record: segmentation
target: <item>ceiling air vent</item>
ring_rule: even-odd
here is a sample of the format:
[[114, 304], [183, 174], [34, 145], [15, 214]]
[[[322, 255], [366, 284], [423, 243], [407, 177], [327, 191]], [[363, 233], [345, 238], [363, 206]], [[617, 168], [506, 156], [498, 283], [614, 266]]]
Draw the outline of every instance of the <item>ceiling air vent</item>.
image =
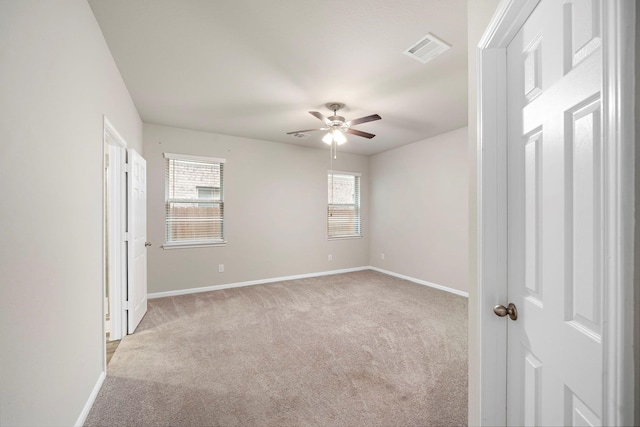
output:
[[440, 54], [448, 50], [451, 46], [437, 37], [430, 33], [405, 51], [403, 53], [423, 63], [426, 63], [433, 59]]
[[305, 133], [295, 132], [297, 133], [291, 133], [290, 135], [295, 138], [301, 139], [305, 139], [309, 137], [309, 135]]

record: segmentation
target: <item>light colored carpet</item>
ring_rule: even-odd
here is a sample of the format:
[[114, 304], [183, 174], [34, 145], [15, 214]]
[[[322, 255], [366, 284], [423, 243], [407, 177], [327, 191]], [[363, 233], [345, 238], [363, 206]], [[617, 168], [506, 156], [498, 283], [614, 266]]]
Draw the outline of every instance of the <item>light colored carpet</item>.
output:
[[122, 341], [109, 365], [106, 379], [86, 422], [87, 426], [431, 426], [467, 425], [467, 299], [462, 297], [372, 271], [350, 273], [150, 300], [148, 312], [136, 332]]

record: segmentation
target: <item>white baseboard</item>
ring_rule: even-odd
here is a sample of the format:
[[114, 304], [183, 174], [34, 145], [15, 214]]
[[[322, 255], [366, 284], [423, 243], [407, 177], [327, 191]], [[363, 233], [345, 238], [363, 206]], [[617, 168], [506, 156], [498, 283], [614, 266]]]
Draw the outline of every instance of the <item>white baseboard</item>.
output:
[[98, 394], [106, 377], [106, 374], [103, 370], [100, 374], [96, 383], [79, 416], [74, 425], [75, 427], [79, 427], [83, 426], [89, 413]]
[[468, 298], [469, 296], [468, 292], [466, 292], [440, 285], [414, 278], [404, 275], [381, 269], [377, 267], [370, 266], [369, 269], [385, 274], [400, 278], [406, 280], [419, 284], [431, 287], [433, 288], [451, 293]]
[[370, 269], [367, 265], [362, 267], [351, 268], [345, 269], [328, 271], [296, 275], [249, 281], [209, 286], [180, 290], [153, 293], [149, 293], [147, 297], [149, 299], [183, 295], [225, 289], [249, 286], [284, 281], [293, 280], [316, 277], [359, 271]]
[[151, 293], [147, 295], [148, 299], [152, 299], [166, 297], [183, 295], [225, 289], [249, 286], [292, 280], [324, 276], [345, 273], [367, 270], [373, 270], [385, 274], [444, 291], [468, 298], [468, 293], [466, 292], [414, 278], [375, 267], [371, 266], [360, 267], [296, 275], [249, 281], [209, 286], [180, 290]]

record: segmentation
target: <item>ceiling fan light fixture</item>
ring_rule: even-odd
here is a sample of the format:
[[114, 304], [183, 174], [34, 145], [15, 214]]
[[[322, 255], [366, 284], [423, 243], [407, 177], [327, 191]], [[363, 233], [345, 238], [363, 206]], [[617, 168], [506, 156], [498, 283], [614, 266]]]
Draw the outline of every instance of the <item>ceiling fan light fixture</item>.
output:
[[347, 141], [346, 136], [339, 130], [335, 129], [330, 131], [322, 138], [322, 141], [328, 145], [330, 145], [334, 142], [334, 140], [337, 145], [341, 145], [345, 143]]

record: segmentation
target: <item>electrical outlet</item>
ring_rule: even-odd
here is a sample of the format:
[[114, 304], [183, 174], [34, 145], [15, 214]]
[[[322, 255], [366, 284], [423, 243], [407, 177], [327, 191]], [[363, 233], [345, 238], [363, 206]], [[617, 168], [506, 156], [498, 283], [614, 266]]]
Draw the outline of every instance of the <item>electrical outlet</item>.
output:
[[329, 254], [328, 257], [328, 261], [332, 261], [332, 254]]
[[383, 253], [381, 253], [380, 258], [382, 260], [386, 259], [385, 258], [385, 254]]
[[218, 267], [218, 271], [219, 273], [223, 273], [224, 271], [224, 264], [219, 264]]

